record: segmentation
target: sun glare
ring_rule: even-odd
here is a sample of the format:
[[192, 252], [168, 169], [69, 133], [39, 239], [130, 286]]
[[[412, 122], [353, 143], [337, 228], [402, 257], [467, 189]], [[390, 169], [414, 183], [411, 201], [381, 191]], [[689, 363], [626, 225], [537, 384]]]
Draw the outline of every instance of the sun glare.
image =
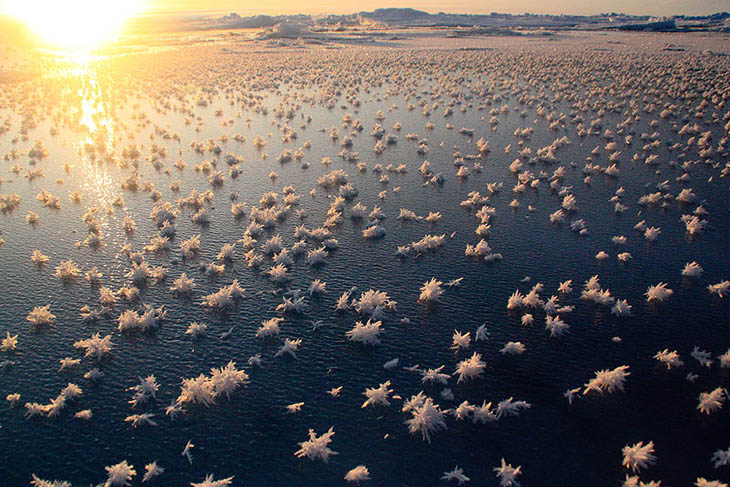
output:
[[100, 1], [96, 0], [23, 0], [12, 2], [9, 13], [24, 22], [46, 45], [75, 53], [87, 53], [96, 49], [113, 38], [119, 31], [125, 21], [142, 9], [143, 0]]

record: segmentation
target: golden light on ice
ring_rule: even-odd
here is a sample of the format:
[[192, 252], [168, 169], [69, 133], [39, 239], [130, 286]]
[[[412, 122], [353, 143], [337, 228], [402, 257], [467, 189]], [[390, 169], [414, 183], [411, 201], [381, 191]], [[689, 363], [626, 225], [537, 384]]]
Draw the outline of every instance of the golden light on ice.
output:
[[9, 13], [27, 24], [29, 28], [45, 42], [52, 47], [74, 52], [88, 52], [97, 48], [114, 37], [127, 19], [142, 9], [144, 0], [126, 0], [110, 1], [88, 0], [22, 0], [12, 2], [9, 8]]

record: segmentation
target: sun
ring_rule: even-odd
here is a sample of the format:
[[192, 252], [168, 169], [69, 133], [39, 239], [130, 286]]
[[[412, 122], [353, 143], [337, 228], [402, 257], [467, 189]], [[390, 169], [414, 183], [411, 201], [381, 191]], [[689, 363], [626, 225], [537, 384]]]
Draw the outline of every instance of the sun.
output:
[[110, 1], [94, 0], [15, 0], [6, 2], [8, 13], [22, 21], [48, 46], [76, 53], [87, 53], [96, 49], [112, 39], [119, 31], [125, 21], [142, 10], [144, 0], [114, 0]]

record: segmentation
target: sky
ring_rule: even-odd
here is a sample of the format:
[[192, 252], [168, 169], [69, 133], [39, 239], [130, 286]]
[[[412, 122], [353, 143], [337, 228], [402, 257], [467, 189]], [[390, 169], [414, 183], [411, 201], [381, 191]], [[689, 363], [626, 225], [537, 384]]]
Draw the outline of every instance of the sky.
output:
[[617, 12], [638, 15], [704, 15], [724, 11], [730, 11], [730, 0], [592, 0], [588, 1], [562, 0], [371, 0], [362, 0], [356, 3], [315, 0], [304, 2], [297, 0], [281, 0], [263, 3], [247, 0], [147, 0], [148, 7], [157, 10], [213, 10], [231, 12], [242, 14], [269, 13], [305, 13], [310, 14], [333, 13], [352, 13], [358, 11], [389, 7], [408, 7], [433, 13], [441, 11], [455, 13], [488, 13], [492, 12], [509, 13], [570, 14], [587, 15], [608, 12]]
[[[304, 2], [300, 0], [277, 0], [270, 2], [261, 2], [250, 0], [141, 0], [145, 10], [155, 12], [164, 11], [187, 12], [191, 13], [213, 11], [220, 13], [236, 12], [241, 15], [294, 13], [317, 14], [329, 13], [340, 14], [389, 7], [408, 7], [433, 13], [439, 12], [484, 14], [493, 12], [506, 13], [567, 14], [588, 15], [609, 12], [614, 12], [638, 15], [704, 15], [724, 11], [730, 11], [730, 0], [594, 0], [588, 1], [560, 0], [364, 0], [356, 3], [315, 0]], [[0, 0], [0, 12], [6, 13], [12, 11], [12, 5], [21, 0]], [[107, 4], [124, 3], [126, 0], [96, 0]], [[57, 5], [65, 0], [45, 0], [50, 5]]]

